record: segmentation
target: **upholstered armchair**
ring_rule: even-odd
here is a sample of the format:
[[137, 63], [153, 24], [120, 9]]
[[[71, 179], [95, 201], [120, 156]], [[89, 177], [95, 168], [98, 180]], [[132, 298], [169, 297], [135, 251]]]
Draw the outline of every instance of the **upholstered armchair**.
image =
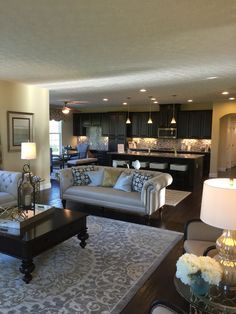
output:
[[189, 221], [185, 226], [184, 237], [184, 251], [187, 253], [191, 253], [199, 256], [204, 255], [206, 255], [215, 256], [217, 253], [216, 249], [214, 250], [217, 238], [222, 234], [222, 230], [211, 226], [206, 224], [199, 219]]
[[13, 206], [17, 205], [18, 193], [18, 182], [22, 175], [22, 173], [20, 172], [6, 171], [0, 171], [0, 207], [6, 207]]
[[174, 305], [168, 302], [164, 301], [156, 300], [156, 302], [155, 300], [151, 306], [150, 313], [151, 314], [185, 314], [187, 313], [181, 310], [181, 309]]

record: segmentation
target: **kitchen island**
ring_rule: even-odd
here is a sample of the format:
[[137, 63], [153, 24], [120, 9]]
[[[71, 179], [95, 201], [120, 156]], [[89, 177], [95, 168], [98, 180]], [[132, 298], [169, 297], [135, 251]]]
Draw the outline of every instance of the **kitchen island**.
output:
[[[109, 162], [112, 167], [113, 160], [127, 160], [131, 168], [132, 164], [132, 161], [139, 160], [140, 162], [155, 163], [163, 163], [167, 164], [167, 168], [162, 170], [156, 170], [159, 171], [166, 172], [171, 174], [173, 178], [173, 182], [170, 188], [176, 188], [190, 191], [198, 187], [202, 183], [203, 175], [203, 159], [204, 155], [194, 154], [163, 152], [156, 152], [134, 151], [130, 151], [122, 153], [114, 152], [109, 152], [110, 160]], [[171, 165], [182, 165], [182, 167], [187, 166], [185, 171], [176, 170], [176, 169], [173, 170]], [[155, 170], [154, 168], [150, 170]], [[146, 168], [149, 169], [149, 167]]]

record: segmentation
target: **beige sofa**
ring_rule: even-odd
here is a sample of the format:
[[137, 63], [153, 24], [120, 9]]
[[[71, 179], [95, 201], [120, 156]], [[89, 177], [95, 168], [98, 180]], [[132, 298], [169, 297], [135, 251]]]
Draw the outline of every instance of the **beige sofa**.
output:
[[[65, 168], [60, 171], [60, 194], [64, 208], [66, 205], [66, 200], [77, 201], [81, 203], [99, 206], [125, 212], [137, 214], [141, 216], [149, 216], [162, 207], [165, 203], [165, 195], [166, 187], [172, 183], [172, 177], [168, 174], [155, 171], [139, 170], [123, 168], [116, 168], [120, 173], [125, 172], [129, 174], [137, 171], [140, 173], [154, 176], [146, 181], [143, 186], [141, 193], [134, 191], [128, 192], [115, 189], [111, 187], [95, 186], [84, 185], [80, 186], [73, 185], [74, 180], [73, 177], [72, 168]], [[112, 167], [94, 166], [94, 170], [108, 169]], [[87, 166], [75, 167], [78, 168], [83, 168]]]
[[1, 169], [0, 174], [0, 207], [8, 207], [17, 205], [18, 193], [18, 182], [22, 175], [22, 173], [21, 172], [7, 171], [2, 171]]

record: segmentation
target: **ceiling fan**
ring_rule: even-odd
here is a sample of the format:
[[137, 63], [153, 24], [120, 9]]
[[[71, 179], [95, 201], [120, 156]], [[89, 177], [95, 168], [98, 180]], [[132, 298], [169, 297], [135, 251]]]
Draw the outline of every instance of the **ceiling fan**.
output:
[[63, 101], [64, 103], [62, 110], [62, 113], [65, 114], [70, 114], [68, 113], [72, 110], [78, 112], [79, 112], [81, 111], [75, 108], [73, 108], [73, 105], [75, 105], [87, 103], [87, 101], [70, 100], [65, 100], [67, 101]]

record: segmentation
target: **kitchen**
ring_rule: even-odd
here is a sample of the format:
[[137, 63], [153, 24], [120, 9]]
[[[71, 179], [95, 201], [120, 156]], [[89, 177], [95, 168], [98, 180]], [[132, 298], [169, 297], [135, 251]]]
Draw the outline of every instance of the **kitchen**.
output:
[[[158, 158], [165, 158], [164, 154], [168, 153], [168, 158], [173, 154], [175, 163], [177, 157], [179, 161], [181, 156], [184, 153], [184, 158], [196, 162], [202, 156], [203, 160], [202, 165], [198, 165], [197, 171], [199, 178], [203, 176], [207, 177], [209, 173], [211, 142], [211, 136], [212, 110], [181, 110], [180, 104], [170, 105], [159, 105], [160, 110], [151, 112], [152, 123], [147, 123], [150, 116], [150, 112], [130, 112], [129, 116], [131, 123], [126, 125], [127, 116], [127, 112], [87, 113], [73, 113], [73, 134], [77, 139], [77, 143], [84, 142], [89, 142], [90, 146], [90, 151], [98, 160], [99, 164], [107, 165], [111, 165], [117, 151], [117, 145], [122, 144], [124, 148], [125, 159], [128, 153], [139, 152], [139, 159], [147, 159], [154, 158], [153, 154], [158, 153]], [[173, 112], [176, 121], [175, 125], [170, 123], [173, 117]], [[192, 190], [193, 184], [187, 181]], [[188, 165], [189, 169], [197, 165]], [[191, 170], [188, 176], [192, 176], [193, 172]], [[144, 155], [150, 151], [151, 155]], [[142, 152], [144, 153], [141, 158]]]

